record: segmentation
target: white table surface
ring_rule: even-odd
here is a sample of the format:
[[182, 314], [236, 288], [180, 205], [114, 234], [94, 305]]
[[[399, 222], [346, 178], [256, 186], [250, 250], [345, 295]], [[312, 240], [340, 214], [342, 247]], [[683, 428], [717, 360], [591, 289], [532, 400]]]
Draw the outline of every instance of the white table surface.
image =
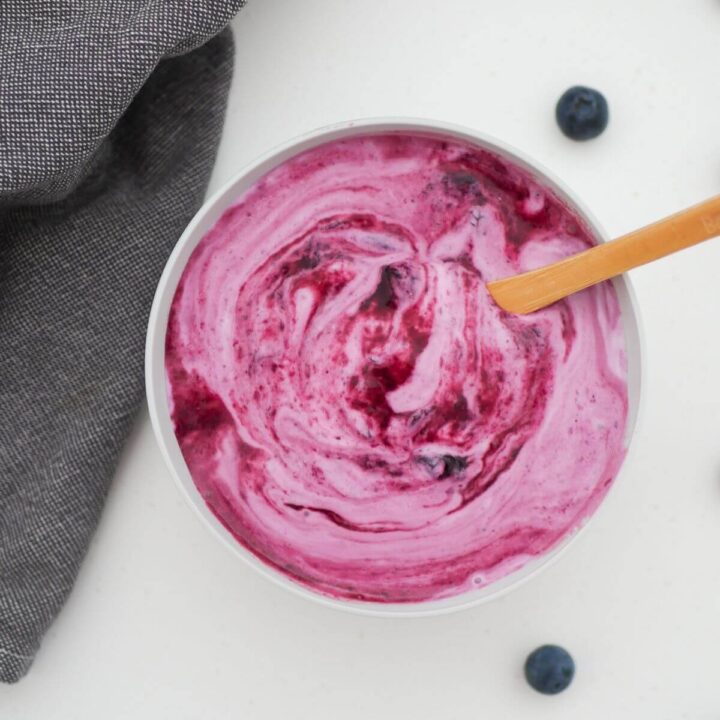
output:
[[[562, 559], [536, 579], [499, 601], [454, 615], [404, 621], [356, 617], [311, 604], [258, 577], [216, 542], [184, 503], [164, 466], [144, 410], [122, 459], [99, 531], [66, 608], [48, 633], [30, 675], [16, 686], [0, 686], [0, 717], [14, 720], [181, 719], [407, 718], [441, 720], [476, 717], [543, 720], [629, 718], [716, 720], [720, 715], [720, 293], [720, 240], [632, 273], [647, 331], [646, 411], [628, 469], [591, 526]], [[213, 190], [255, 156], [291, 136], [330, 122], [361, 116], [402, 115], [437, 117], [481, 129], [526, 150], [574, 187], [613, 235], [626, 231], [720, 191], [720, 3], [716, 0], [539, 0], [383, 0], [253, 0], [236, 20], [237, 66], [219, 158], [211, 184]], [[564, 139], [553, 123], [554, 104], [561, 91], [579, 82], [603, 89], [613, 113], [609, 130], [597, 141], [578, 145]], [[564, 644], [577, 658], [577, 679], [565, 694], [548, 699], [528, 689], [521, 674], [526, 653], [544, 641]]]

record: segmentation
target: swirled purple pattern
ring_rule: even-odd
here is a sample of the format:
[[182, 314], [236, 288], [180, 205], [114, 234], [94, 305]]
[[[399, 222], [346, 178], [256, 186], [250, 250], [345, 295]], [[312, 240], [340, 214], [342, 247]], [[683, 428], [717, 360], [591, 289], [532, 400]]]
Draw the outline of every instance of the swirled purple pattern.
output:
[[176, 435], [193, 480], [212, 511], [247, 549], [294, 580], [330, 596], [380, 602], [416, 602], [446, 597], [493, 582], [549, 550], [584, 521], [602, 499], [622, 463], [628, 403], [624, 338], [617, 296], [607, 282], [531, 316], [511, 316], [493, 304], [484, 283], [582, 250], [594, 241], [581, 219], [537, 179], [493, 153], [448, 138], [407, 134], [365, 135], [326, 144], [294, 157], [266, 175], [229, 208], [193, 251], [174, 297], [166, 338], [167, 383]]

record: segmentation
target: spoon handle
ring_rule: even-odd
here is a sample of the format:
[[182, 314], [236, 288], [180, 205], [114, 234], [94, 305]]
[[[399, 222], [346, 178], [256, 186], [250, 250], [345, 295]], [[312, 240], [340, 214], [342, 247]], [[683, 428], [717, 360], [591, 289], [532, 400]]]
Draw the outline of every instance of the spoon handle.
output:
[[542, 308], [573, 293], [647, 263], [696, 244], [720, 234], [720, 194], [704, 202], [616, 239], [596, 246], [553, 264], [525, 273], [489, 283], [488, 290], [497, 304], [507, 311], [519, 314], [526, 314]]

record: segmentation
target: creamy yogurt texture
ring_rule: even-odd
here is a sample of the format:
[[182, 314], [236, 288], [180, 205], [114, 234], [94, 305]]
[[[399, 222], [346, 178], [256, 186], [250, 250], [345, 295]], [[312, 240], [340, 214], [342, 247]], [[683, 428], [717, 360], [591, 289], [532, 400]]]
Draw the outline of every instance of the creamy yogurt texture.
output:
[[270, 172], [229, 208], [193, 251], [174, 297], [167, 331], [165, 356], [169, 402], [176, 435], [191, 476], [210, 509], [241, 544], [265, 562], [315, 591], [335, 597], [381, 602], [416, 602], [447, 597], [494, 582], [547, 551], [583, 523], [605, 495], [622, 462], [628, 406], [624, 338], [617, 296], [608, 282], [530, 316], [513, 316], [499, 309], [487, 294], [485, 282], [552, 262], [594, 244], [583, 221], [536, 178], [494, 154], [449, 138], [407, 134], [364, 135], [326, 144], [298, 155]]

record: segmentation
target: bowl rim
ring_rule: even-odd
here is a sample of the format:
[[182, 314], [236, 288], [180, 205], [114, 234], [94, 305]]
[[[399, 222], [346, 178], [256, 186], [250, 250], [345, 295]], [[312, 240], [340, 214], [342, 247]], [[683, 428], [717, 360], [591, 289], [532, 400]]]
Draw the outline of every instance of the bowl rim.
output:
[[491, 584], [443, 599], [406, 603], [378, 603], [331, 597], [300, 584], [264, 562], [238, 542], [209, 509], [194, 484], [182, 457], [170, 419], [164, 372], [164, 350], [168, 311], [187, 260], [206, 232], [238, 196], [273, 168], [295, 155], [316, 146], [345, 137], [388, 132], [446, 135], [489, 149], [527, 170], [550, 188], [581, 216], [599, 243], [607, 241], [607, 234], [592, 212], [561, 179], [523, 151], [486, 133], [454, 123], [425, 118], [387, 116], [358, 119], [330, 124], [293, 137], [269, 149], [244, 166], [207, 198], [180, 236], [166, 263], [156, 289], [148, 321], [145, 351], [145, 375], [148, 409], [154, 435], [175, 484], [198, 518], [223, 545], [262, 576], [297, 595], [324, 606], [362, 615], [389, 617], [421, 617], [452, 613], [496, 599], [519, 587], [558, 560], [598, 514], [621, 477], [626, 473], [636, 444], [632, 442], [643, 412], [645, 395], [643, 391], [646, 357], [643, 325], [634, 289], [626, 274], [613, 280], [621, 307], [628, 366], [628, 416], [625, 432], [626, 454], [609, 491], [582, 524], [563, 538], [551, 549]]

